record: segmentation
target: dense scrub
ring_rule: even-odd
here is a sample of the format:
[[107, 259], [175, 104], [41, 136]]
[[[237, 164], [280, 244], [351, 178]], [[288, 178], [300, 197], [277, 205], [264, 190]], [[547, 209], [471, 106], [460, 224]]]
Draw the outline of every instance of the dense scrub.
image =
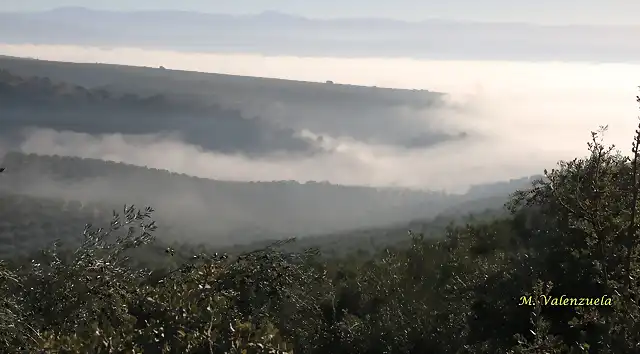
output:
[[[104, 229], [86, 228], [81, 246], [73, 250], [55, 245], [30, 262], [3, 267], [0, 286], [3, 302], [0, 317], [0, 343], [4, 352], [93, 353], [265, 353], [269, 352], [328, 353], [636, 353], [640, 351], [638, 235], [638, 151], [640, 131], [636, 135], [631, 158], [603, 145], [595, 133], [586, 158], [563, 162], [531, 187], [513, 196], [508, 217], [447, 228], [442, 239], [434, 240], [410, 233], [411, 246], [329, 262], [315, 252], [285, 252], [274, 246], [237, 256], [199, 254], [187, 261], [175, 255], [178, 250], [167, 249], [165, 265], [149, 271], [130, 263], [128, 249], [149, 247], [155, 225], [150, 219], [152, 210], [127, 208]], [[611, 299], [591, 306], [543, 304], [542, 296]], [[532, 295], [532, 302], [523, 306], [521, 298]]]

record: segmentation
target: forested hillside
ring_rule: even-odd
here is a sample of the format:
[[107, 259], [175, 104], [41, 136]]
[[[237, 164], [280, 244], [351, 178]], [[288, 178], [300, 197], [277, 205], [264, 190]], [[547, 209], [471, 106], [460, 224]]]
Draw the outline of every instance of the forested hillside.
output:
[[283, 151], [310, 153], [314, 149], [308, 142], [294, 135], [294, 130], [273, 126], [258, 118], [252, 117], [245, 118], [236, 110], [224, 109], [212, 104], [192, 104], [158, 94], [141, 97], [134, 93], [115, 94], [104, 89], [88, 89], [82, 86], [61, 82], [53, 82], [47, 77], [20, 77], [0, 68], [0, 104], [2, 115], [0, 131], [4, 137], [18, 134], [22, 128], [36, 127], [95, 134], [121, 133], [125, 134], [180, 133], [186, 142], [222, 153], [234, 153], [241, 152], [254, 155]]
[[[66, 83], [118, 97], [138, 98], [144, 101], [152, 97], [181, 102], [182, 108], [175, 107], [157, 118], [158, 111], [167, 105], [157, 105], [155, 110], [147, 109], [128, 121], [133, 127], [123, 127], [121, 133], [132, 133], [137, 131], [156, 132], [165, 129], [186, 130], [187, 141], [206, 146], [213, 143], [205, 137], [211, 133], [238, 150], [273, 152], [276, 147], [290, 152], [307, 151], [300, 141], [285, 135], [304, 130], [309, 130], [321, 136], [349, 136], [361, 141], [396, 145], [411, 148], [419, 148], [466, 137], [465, 131], [425, 129], [414, 121], [423, 118], [436, 119], [443, 104], [443, 94], [424, 90], [409, 90], [297, 81], [117, 65], [70, 63], [4, 57], [0, 57], [0, 67], [17, 76], [47, 78], [56, 84]], [[98, 114], [108, 116], [116, 122], [125, 121], [119, 114], [124, 107], [119, 110], [101, 110]], [[96, 132], [113, 129], [115, 122], [95, 126], [81, 126], [88, 132]], [[197, 114], [193, 114], [194, 107], [205, 107], [206, 114], [200, 109]], [[242, 117], [249, 121], [229, 120]], [[131, 117], [134, 113], [127, 111], [126, 117]], [[242, 134], [233, 128], [244, 129]]]
[[[469, 193], [461, 195], [403, 189], [340, 186], [327, 183], [286, 181], [274, 182], [238, 182], [210, 180], [159, 170], [106, 161], [68, 157], [28, 155], [10, 151], [1, 162], [7, 171], [3, 173], [0, 188], [0, 198], [6, 199], [7, 212], [0, 214], [4, 237], [16, 241], [15, 248], [25, 250], [19, 242], [27, 242], [21, 233], [41, 236], [37, 244], [80, 232], [85, 222], [107, 222], [113, 209], [120, 209], [124, 201], [138, 205], [152, 205], [158, 209], [157, 222], [162, 226], [157, 237], [167, 242], [181, 241], [223, 247], [287, 238], [336, 233], [346, 239], [350, 237], [347, 230], [376, 228], [386, 230], [393, 224], [404, 226], [412, 219], [427, 221], [441, 213], [454, 217], [488, 209], [498, 209], [506, 201], [508, 194], [529, 183], [530, 179], [525, 178], [502, 184], [475, 187]], [[32, 214], [42, 216], [33, 219]]]

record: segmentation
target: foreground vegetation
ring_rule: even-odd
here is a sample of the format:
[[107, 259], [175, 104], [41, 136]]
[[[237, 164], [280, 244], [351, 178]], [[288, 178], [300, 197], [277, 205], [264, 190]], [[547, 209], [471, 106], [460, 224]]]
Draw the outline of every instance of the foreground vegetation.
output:
[[[86, 227], [81, 245], [73, 250], [58, 243], [27, 262], [8, 262], [3, 265], [1, 281], [0, 345], [4, 352], [89, 353], [551, 353], [637, 353], [640, 349], [639, 306], [638, 217], [638, 159], [639, 129], [630, 158], [603, 144], [595, 132], [586, 158], [563, 162], [528, 189], [515, 194], [509, 204], [511, 216], [446, 228], [443, 237], [436, 240], [409, 233], [410, 247], [383, 250], [372, 256], [362, 255], [329, 261], [316, 252], [286, 252], [275, 246], [237, 256], [201, 253], [185, 261], [178, 250], [166, 249], [166, 263], [151, 270], [134, 265], [135, 252], [152, 246], [154, 227], [150, 208], [139, 210], [129, 206], [105, 228]], [[542, 296], [611, 299], [597, 306], [555, 306], [543, 303]], [[520, 301], [530, 295], [533, 300], [529, 305]]]

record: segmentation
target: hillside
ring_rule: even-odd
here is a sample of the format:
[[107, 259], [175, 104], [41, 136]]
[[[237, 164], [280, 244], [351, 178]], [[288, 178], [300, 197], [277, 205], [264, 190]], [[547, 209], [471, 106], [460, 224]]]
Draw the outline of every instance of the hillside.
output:
[[[433, 119], [437, 119], [437, 110], [443, 106], [443, 94], [420, 90], [405, 90], [322, 83], [316, 83], [182, 71], [166, 69], [98, 64], [68, 63], [5, 57], [0, 57], [0, 69], [5, 69], [15, 76], [48, 78], [55, 83], [66, 83], [90, 89], [104, 90], [115, 96], [134, 95], [145, 97], [161, 96], [171, 101], [178, 101], [190, 106], [209, 107], [213, 116], [226, 112], [227, 116], [241, 117], [258, 122], [244, 124], [258, 126], [267, 125], [266, 130], [284, 131], [281, 135], [309, 131], [319, 136], [346, 136], [369, 143], [388, 144], [409, 148], [427, 147], [451, 140], [465, 137], [464, 131], [443, 131], [416, 124], [416, 119], [425, 119], [425, 112], [433, 111]], [[192, 130], [211, 134], [212, 128], [196, 126]], [[237, 134], [232, 134], [233, 139], [245, 139]], [[194, 140], [202, 144], [204, 138], [200, 137]], [[263, 133], [267, 136], [273, 136], [277, 133]], [[291, 141], [291, 145], [303, 144]]]
[[258, 118], [246, 119], [237, 111], [222, 108], [213, 104], [194, 105], [159, 94], [144, 96], [129, 93], [115, 94], [104, 89], [88, 89], [82, 86], [61, 82], [53, 82], [47, 77], [20, 77], [0, 68], [0, 113], [2, 117], [0, 128], [2, 135], [16, 135], [24, 128], [35, 127], [95, 134], [107, 134], [120, 133], [127, 134], [180, 133], [185, 142], [201, 146], [207, 149], [223, 153], [243, 153], [251, 155], [265, 154], [281, 151], [288, 151], [292, 153], [310, 153], [314, 149], [308, 142], [296, 136], [293, 130], [274, 126]]
[[[243, 76], [180, 70], [94, 63], [71, 63], [4, 56], [0, 56], [0, 67], [18, 75], [28, 77], [32, 76], [47, 77], [54, 81], [67, 82], [91, 88], [103, 87], [110, 85], [121, 85], [135, 91], [139, 89], [154, 90], [165, 90], [169, 92], [184, 92], [188, 95], [208, 94], [189, 84], [207, 85], [217, 95], [222, 94], [224, 99], [230, 99], [235, 95], [259, 97], [270, 94], [275, 100], [287, 102], [291, 100], [336, 99], [346, 102], [386, 105], [407, 105], [418, 108], [433, 104], [443, 94], [422, 90], [412, 90], [378, 87], [368, 87], [336, 83], [332, 84], [269, 78]], [[228, 93], [220, 92], [223, 87]], [[169, 83], [178, 83], [170, 86]]]
[[[168, 242], [177, 241], [222, 246], [280, 239], [288, 237], [302, 237], [360, 229], [388, 227], [395, 224], [404, 229], [409, 221], [414, 219], [427, 220], [446, 210], [458, 208], [460, 204], [483, 197], [476, 192], [464, 195], [447, 194], [435, 192], [386, 188], [352, 187], [313, 182], [301, 184], [294, 181], [268, 182], [237, 182], [208, 180], [170, 172], [106, 161], [55, 156], [26, 155], [13, 152], [5, 155], [2, 165], [6, 170], [1, 177], [0, 192], [14, 201], [6, 201], [13, 211], [24, 216], [15, 218], [10, 214], [3, 214], [5, 231], [17, 227], [23, 223], [42, 223], [40, 227], [48, 229], [56, 224], [66, 228], [75, 228], [77, 234], [84, 224], [79, 221], [85, 219], [103, 221], [111, 216], [112, 210], [120, 210], [123, 203], [153, 206], [157, 211], [157, 220], [162, 227], [158, 237]], [[509, 182], [497, 190], [493, 190], [491, 196], [504, 202], [508, 194], [529, 183], [529, 178]], [[499, 208], [501, 203], [479, 202], [477, 207], [462, 213]], [[48, 238], [63, 237], [70, 229], [62, 229], [52, 233]], [[30, 213], [50, 216], [34, 218], [28, 217]]]

